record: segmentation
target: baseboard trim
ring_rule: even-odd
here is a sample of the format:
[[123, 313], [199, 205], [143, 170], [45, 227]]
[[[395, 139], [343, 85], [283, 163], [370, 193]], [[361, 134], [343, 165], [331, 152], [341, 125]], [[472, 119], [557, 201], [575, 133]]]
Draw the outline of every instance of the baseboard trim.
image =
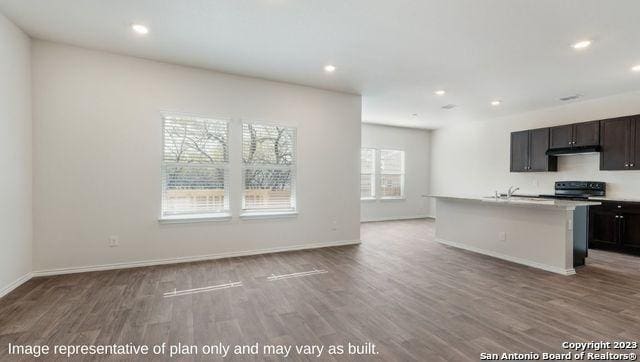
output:
[[481, 254], [504, 260], [523, 265], [567, 276], [576, 274], [575, 269], [565, 269], [556, 267], [511, 256], [492, 251], [485, 250], [457, 242], [450, 241], [439, 238], [435, 238], [436, 241], [442, 244], [462, 249]]
[[16, 280], [7, 286], [0, 289], [0, 298], [4, 297], [5, 296], [32, 278], [32, 273], [27, 273]]
[[146, 260], [140, 261], [116, 263], [77, 267], [50, 269], [35, 271], [32, 273], [33, 277], [49, 276], [58, 275], [99, 271], [142, 267], [160, 265], [175, 264], [228, 258], [293, 251], [342, 246], [360, 244], [361, 240], [346, 240], [344, 241], [326, 242], [305, 244], [283, 247], [267, 248], [236, 252], [229, 252], [194, 256]]
[[361, 223], [373, 222], [392, 221], [406, 220], [419, 219], [433, 219], [433, 217], [429, 215], [415, 215], [411, 216], [398, 216], [390, 217], [374, 218], [370, 218], [361, 220]]

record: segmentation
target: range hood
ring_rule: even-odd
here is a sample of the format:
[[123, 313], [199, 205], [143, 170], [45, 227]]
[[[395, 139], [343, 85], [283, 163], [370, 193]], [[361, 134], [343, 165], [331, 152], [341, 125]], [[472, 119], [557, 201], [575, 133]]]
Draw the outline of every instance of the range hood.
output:
[[572, 147], [552, 149], [546, 151], [546, 154], [550, 156], [557, 156], [568, 155], [579, 154], [596, 153], [601, 152], [601, 145], [593, 145], [591, 146], [586, 146]]

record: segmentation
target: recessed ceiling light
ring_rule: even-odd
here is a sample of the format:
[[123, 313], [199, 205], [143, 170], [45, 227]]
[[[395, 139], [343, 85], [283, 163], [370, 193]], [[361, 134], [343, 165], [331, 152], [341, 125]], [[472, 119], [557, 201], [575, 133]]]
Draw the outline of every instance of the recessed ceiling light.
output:
[[130, 27], [137, 33], [143, 35], [145, 35], [149, 33], [149, 31], [148, 27], [145, 26], [140, 24], [134, 24]]
[[495, 100], [491, 102], [492, 107], [493, 106], [497, 106], [501, 105], [502, 102], [499, 100]]
[[634, 66], [630, 69], [635, 72], [640, 72], [640, 64]]
[[337, 68], [333, 65], [331, 65], [329, 64], [324, 67], [325, 72], [331, 73], [335, 71], [336, 69]]
[[573, 44], [572, 47], [575, 49], [583, 49], [588, 47], [591, 45], [591, 41], [589, 40], [584, 40]]
[[434, 92], [436, 95], [441, 96], [445, 94], [447, 92], [444, 90], [438, 90]]

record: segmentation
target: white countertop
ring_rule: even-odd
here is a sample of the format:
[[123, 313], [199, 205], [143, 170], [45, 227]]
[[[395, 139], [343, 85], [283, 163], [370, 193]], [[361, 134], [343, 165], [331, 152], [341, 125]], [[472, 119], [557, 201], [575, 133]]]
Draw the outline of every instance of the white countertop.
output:
[[640, 203], [640, 198], [636, 198], [618, 197], [590, 197], [589, 200], [599, 201], [614, 202], [633, 202]]
[[[594, 197], [589, 197], [588, 200], [590, 201], [594, 201], [617, 202], [633, 202], [640, 203], [640, 198], [622, 197], [610, 197], [604, 196], [596, 197], [598, 196]], [[522, 194], [518, 193], [512, 197], [534, 198], [539, 197], [538, 195], [532, 195]]]
[[[595, 201], [618, 202], [636, 202], [640, 203], [640, 198], [626, 197], [620, 197], [600, 196], [593, 196], [589, 198], [589, 201]], [[511, 196], [514, 197], [529, 198], [533, 198], [540, 197], [537, 195], [530, 195], [522, 194], [518, 193], [518, 194]], [[549, 199], [544, 199], [547, 200]]]
[[534, 198], [525, 196], [513, 196], [509, 199], [503, 198], [496, 199], [495, 197], [487, 196], [461, 195], [429, 195], [429, 197], [438, 198], [464, 200], [504, 205], [539, 207], [546, 207], [572, 209], [582, 206], [593, 206], [602, 204], [598, 201], [582, 201]]

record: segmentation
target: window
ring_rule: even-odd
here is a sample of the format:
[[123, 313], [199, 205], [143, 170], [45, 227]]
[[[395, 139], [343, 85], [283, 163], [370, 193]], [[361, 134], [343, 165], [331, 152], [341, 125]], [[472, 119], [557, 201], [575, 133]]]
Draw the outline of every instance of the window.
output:
[[165, 115], [163, 119], [163, 135], [164, 143], [162, 169], [162, 218], [169, 218], [187, 215], [198, 215], [224, 213], [229, 212], [229, 203], [227, 179], [229, 158], [228, 151], [228, 142], [229, 134], [228, 123], [224, 121], [201, 118]]
[[404, 151], [394, 150], [380, 150], [380, 194], [381, 198], [400, 198], [404, 196]]
[[279, 212], [295, 211], [295, 197], [296, 133], [294, 128], [280, 126], [251, 123], [243, 123], [243, 177], [244, 181], [242, 209], [246, 212], [274, 211]]
[[375, 167], [376, 150], [369, 148], [361, 148], [361, 185], [360, 189], [361, 193], [361, 199], [371, 199], [375, 198], [376, 194], [375, 172], [376, 166]]

